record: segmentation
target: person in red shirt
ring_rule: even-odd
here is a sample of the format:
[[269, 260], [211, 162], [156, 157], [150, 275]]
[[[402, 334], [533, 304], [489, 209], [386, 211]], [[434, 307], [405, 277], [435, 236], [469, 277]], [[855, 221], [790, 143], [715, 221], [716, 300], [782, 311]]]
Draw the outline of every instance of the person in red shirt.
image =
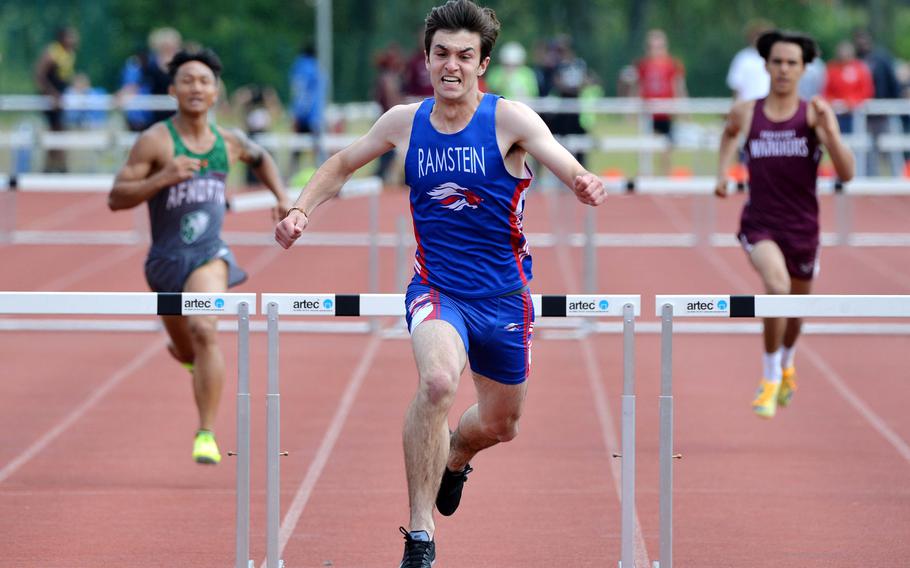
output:
[[[637, 93], [644, 100], [683, 98], [688, 96], [685, 81], [685, 68], [681, 61], [671, 56], [668, 51], [668, 43], [665, 31], [658, 29], [651, 29], [646, 36], [646, 55], [636, 63], [637, 77]], [[653, 131], [666, 136], [672, 140], [672, 118], [669, 114], [660, 114], [652, 115]], [[663, 157], [662, 169], [664, 174], [669, 170], [670, 156], [667, 152]]]
[[837, 119], [842, 132], [849, 133], [853, 131], [853, 111], [864, 102], [874, 95], [874, 87], [870, 70], [864, 61], [857, 59], [854, 45], [848, 41], [843, 41], [837, 45], [836, 53], [837, 58], [827, 64], [827, 80], [823, 93], [824, 98], [833, 104], [837, 112]]

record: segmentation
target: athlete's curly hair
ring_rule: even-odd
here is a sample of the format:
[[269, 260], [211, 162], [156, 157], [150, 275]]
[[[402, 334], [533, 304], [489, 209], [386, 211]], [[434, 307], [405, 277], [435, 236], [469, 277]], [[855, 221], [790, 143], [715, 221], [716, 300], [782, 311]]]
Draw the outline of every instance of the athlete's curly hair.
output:
[[216, 79], [219, 78], [222, 71], [222, 64], [219, 57], [213, 50], [206, 48], [202, 48], [197, 50], [182, 50], [175, 54], [171, 61], [168, 64], [168, 73], [172, 81], [173, 81], [179, 67], [188, 62], [193, 61], [197, 61], [205, 65], [211, 69]]
[[807, 65], [813, 61], [819, 53], [819, 49], [817, 44], [813, 38], [806, 34], [796, 32], [777, 30], [776, 29], [764, 33], [757, 40], [756, 47], [763, 60], [768, 61], [773, 44], [780, 42], [797, 44], [802, 50], [803, 65]]
[[478, 33], [481, 39], [481, 60], [485, 59], [491, 54], [500, 30], [500, 23], [493, 9], [479, 6], [470, 0], [449, 0], [444, 5], [435, 7], [428, 14], [425, 21], [425, 33], [424, 40], [425, 52], [429, 55], [433, 36], [437, 30], [454, 31], [465, 30]]

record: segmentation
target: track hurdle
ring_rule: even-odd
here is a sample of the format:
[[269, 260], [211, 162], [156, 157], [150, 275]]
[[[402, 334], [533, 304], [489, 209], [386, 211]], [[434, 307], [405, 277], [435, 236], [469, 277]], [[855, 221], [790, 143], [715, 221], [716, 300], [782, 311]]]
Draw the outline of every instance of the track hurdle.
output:
[[[302, 293], [298, 294], [261, 294], [261, 310], [267, 317], [268, 339], [267, 436], [267, 553], [266, 568], [283, 568], [279, 543], [280, 503], [280, 423], [279, 362], [279, 316], [330, 316], [351, 317], [394, 316], [401, 317], [405, 315], [404, 294], [355, 294], [351, 295]], [[635, 409], [634, 378], [634, 320], [640, 313], [640, 295], [531, 295], [536, 317], [623, 317], [622, 456], [621, 493], [621, 566], [634, 568], [635, 488]]]
[[0, 314], [66, 315], [235, 315], [238, 319], [237, 446], [237, 450], [227, 453], [237, 457], [236, 534], [236, 557], [235, 568], [252, 568], [253, 562], [249, 557], [250, 475], [249, 322], [249, 316], [256, 313], [256, 295], [251, 293], [127, 293], [105, 292], [12, 292], [2, 291], [0, 295]]
[[653, 563], [655, 568], [672, 568], [672, 522], [673, 460], [682, 456], [673, 453], [672, 337], [673, 317], [753, 318], [778, 317], [796, 318], [803, 317], [910, 317], [910, 296], [903, 295], [656, 295], [656, 315], [661, 318], [661, 367], [659, 468], [660, 560]]

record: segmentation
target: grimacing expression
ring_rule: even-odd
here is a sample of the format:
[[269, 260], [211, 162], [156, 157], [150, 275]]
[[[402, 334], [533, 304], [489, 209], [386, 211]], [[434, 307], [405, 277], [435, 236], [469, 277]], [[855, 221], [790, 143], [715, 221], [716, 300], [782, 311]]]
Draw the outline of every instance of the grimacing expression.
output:
[[773, 44], [766, 63], [766, 67], [771, 79], [771, 87], [774, 92], [780, 94], [787, 94], [796, 89], [805, 69], [802, 50], [799, 44], [780, 41]]
[[208, 66], [198, 61], [188, 61], [180, 66], [175, 75], [170, 90], [171, 95], [177, 99], [178, 107], [188, 112], [206, 112], [215, 104], [218, 94], [218, 81], [213, 72]]
[[481, 61], [481, 43], [480, 34], [464, 30], [453, 31], [447, 30], [439, 30], [434, 33], [427, 59], [427, 65], [436, 96], [451, 99], [456, 99], [475, 89], [479, 77], [484, 73], [489, 61], [489, 56]]

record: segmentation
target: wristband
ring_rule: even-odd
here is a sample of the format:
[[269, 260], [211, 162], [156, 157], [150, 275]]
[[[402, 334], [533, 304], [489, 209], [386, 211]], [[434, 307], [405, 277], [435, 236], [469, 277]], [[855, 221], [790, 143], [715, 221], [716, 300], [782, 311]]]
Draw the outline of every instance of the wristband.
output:
[[291, 212], [296, 210], [303, 214], [303, 215], [308, 221], [308, 216], [306, 212], [301, 208], [296, 206], [288, 209], [286, 213], [285, 217], [289, 216]]

